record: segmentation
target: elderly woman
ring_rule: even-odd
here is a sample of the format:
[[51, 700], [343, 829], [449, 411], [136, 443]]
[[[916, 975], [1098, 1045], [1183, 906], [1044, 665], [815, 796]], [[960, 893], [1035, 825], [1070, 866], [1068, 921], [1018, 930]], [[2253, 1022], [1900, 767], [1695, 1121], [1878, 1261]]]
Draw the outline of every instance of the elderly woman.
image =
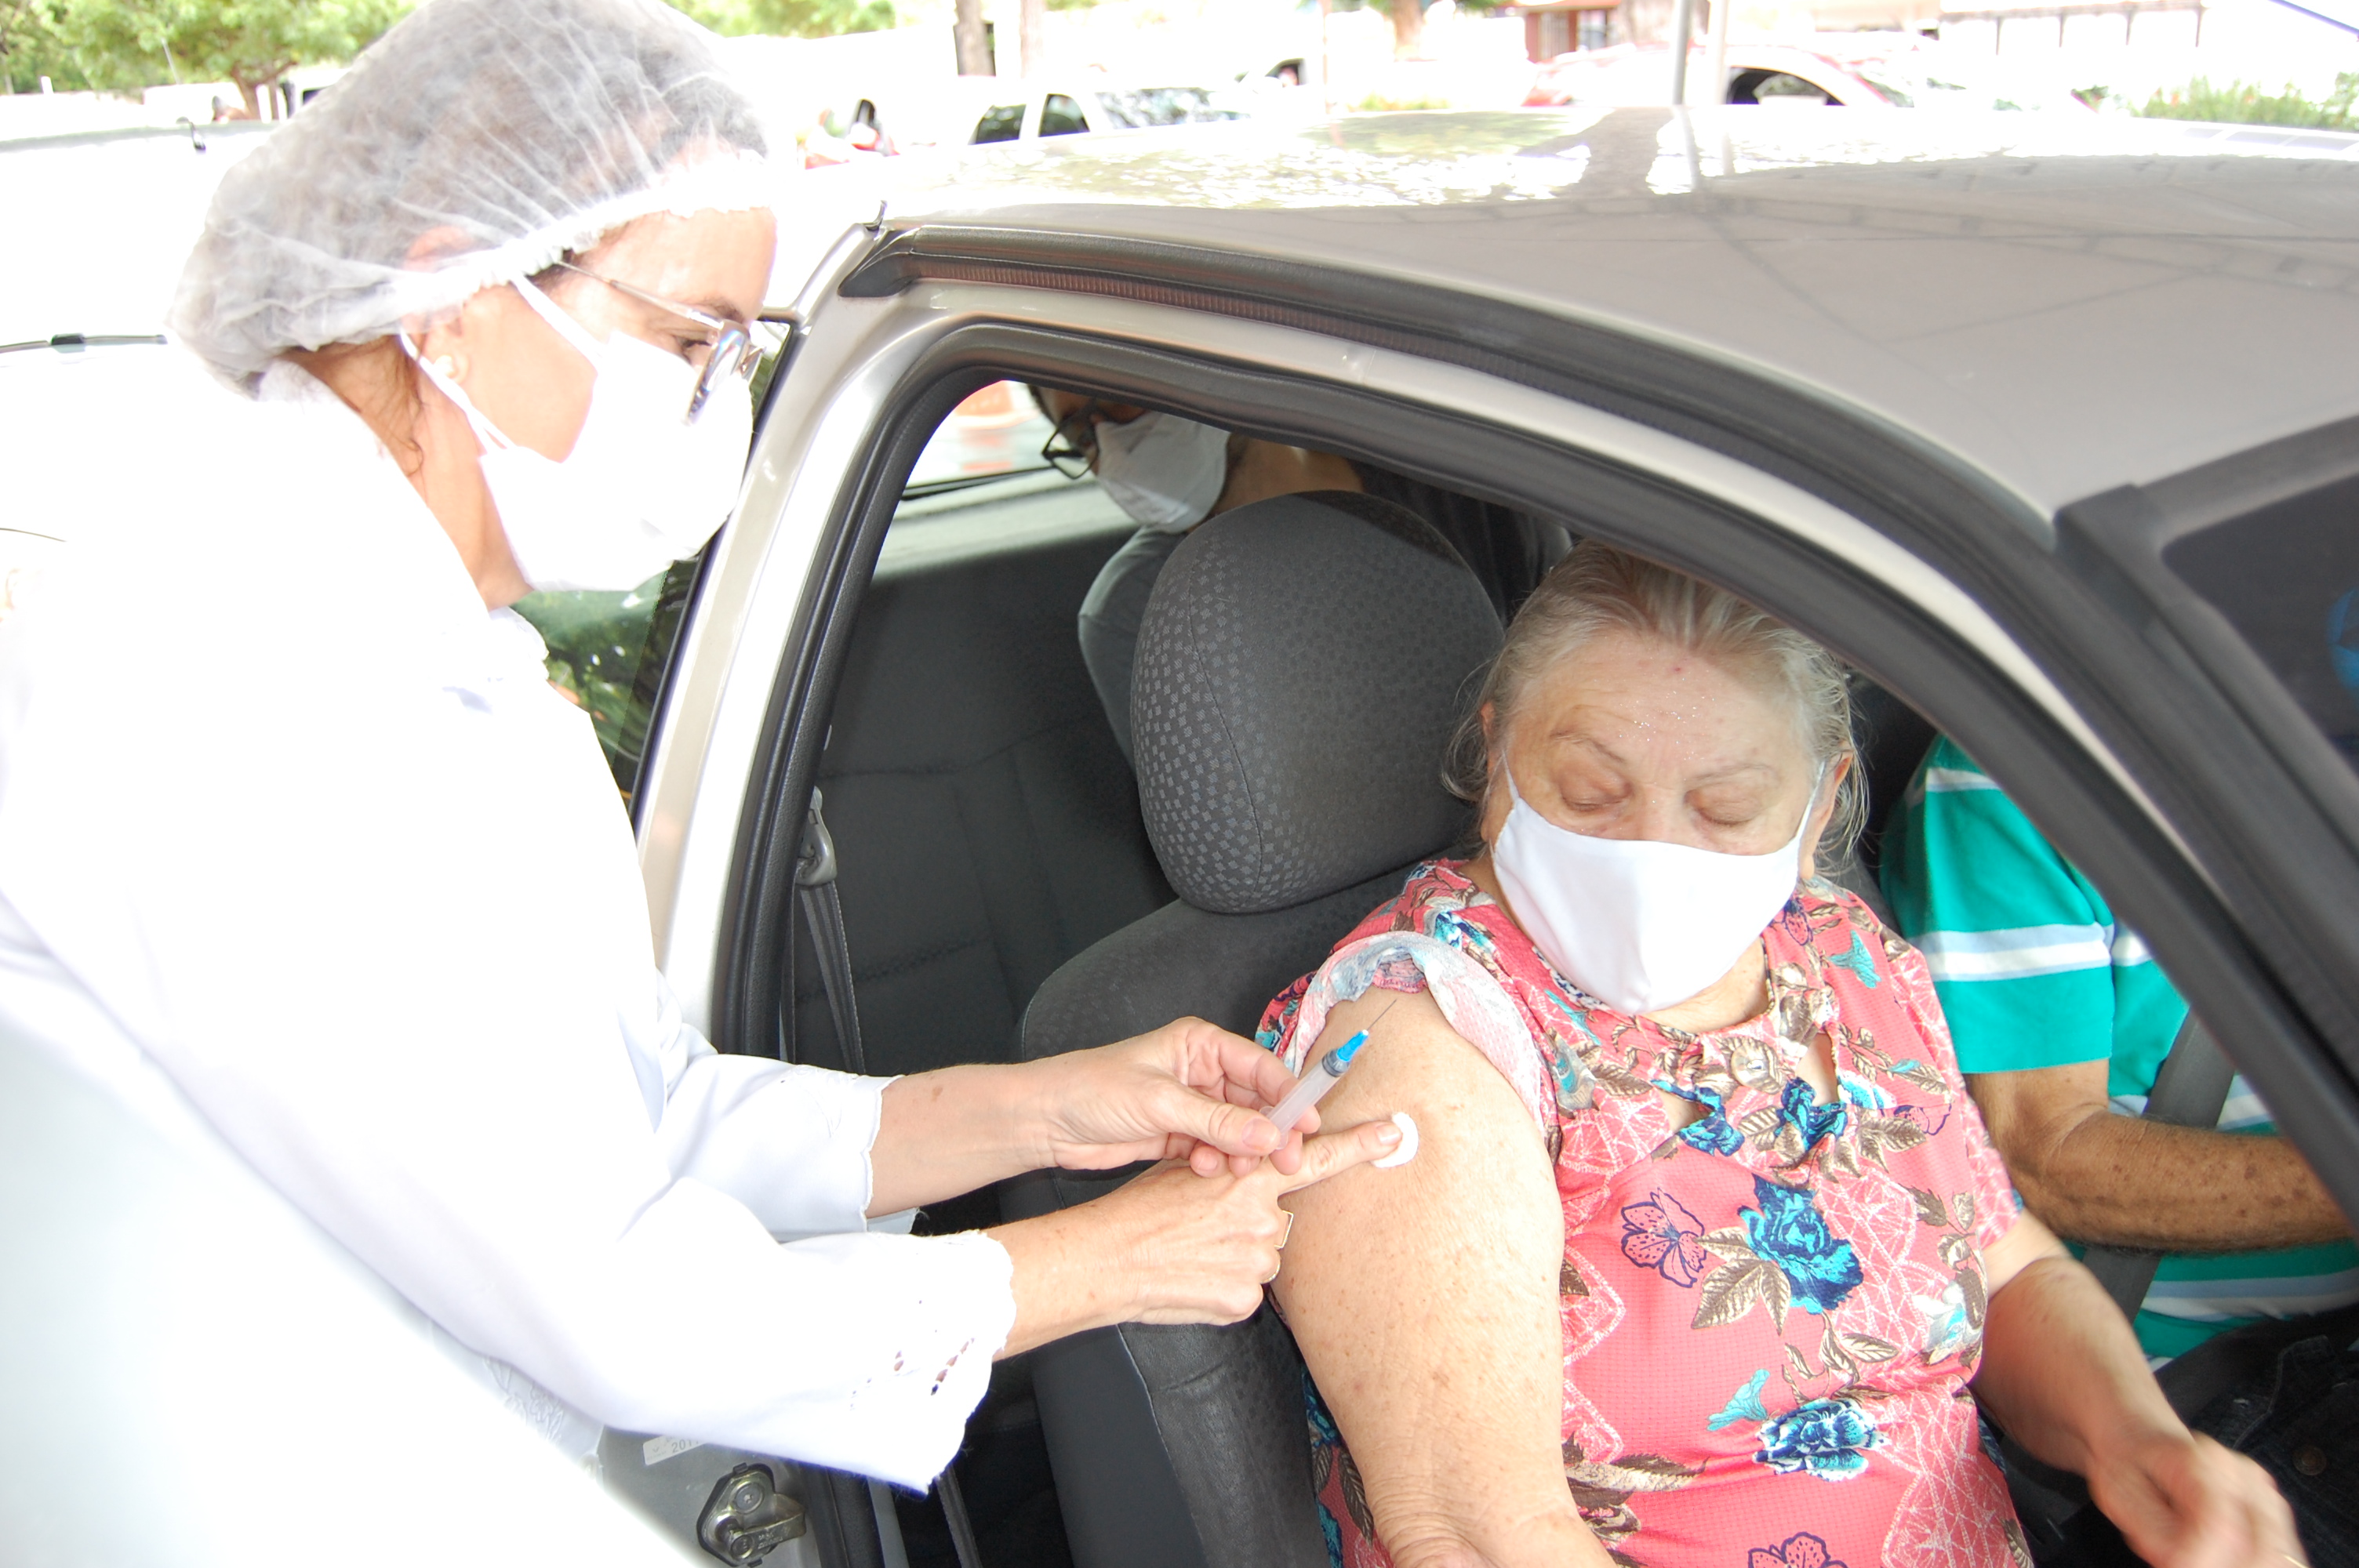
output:
[[1860, 806], [1843, 673], [1826, 651], [1719, 589], [1591, 542], [1549, 576], [1515, 622], [1466, 738], [1462, 790], [1480, 803], [1478, 855], [1426, 864], [1266, 1016], [1262, 1038], [1299, 1070], [1315, 1042], [1371, 1027], [1372, 1042], [1325, 1108], [1332, 1121], [1404, 1107], [1422, 1133], [1415, 1160], [1389, 1173], [1353, 1172], [1289, 1200], [1297, 1219], [1276, 1292], [1312, 1372], [1311, 1437], [1327, 1540], [1338, 1564], [1704, 1564], [1777, 1568], [2027, 1563], [2003, 1476], [1978, 1437], [1977, 1402], [2038, 1457], [2078, 1473], [2141, 1556], [2164, 1565], [2300, 1562], [2288, 1511], [2256, 1465], [2188, 1432], [2161, 1397], [2125, 1325], [2093, 1280], [2018, 1204], [1961, 1079], [1922, 959], [1854, 898], [1813, 875], [1856, 828]]

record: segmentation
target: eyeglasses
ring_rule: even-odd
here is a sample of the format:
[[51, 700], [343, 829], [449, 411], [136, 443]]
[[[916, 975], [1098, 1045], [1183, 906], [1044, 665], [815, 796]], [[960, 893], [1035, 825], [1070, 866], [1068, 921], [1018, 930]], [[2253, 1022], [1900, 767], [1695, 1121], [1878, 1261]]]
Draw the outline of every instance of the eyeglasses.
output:
[[765, 353], [775, 351], [779, 342], [764, 324], [731, 321], [698, 308], [560, 260], [556, 265], [602, 284], [636, 300], [698, 324], [714, 333], [682, 422], [694, 423], [701, 416], [712, 391], [729, 375], [750, 383]]
[[1103, 406], [1093, 401], [1085, 404], [1062, 418], [1040, 450], [1039, 456], [1070, 481], [1082, 479], [1091, 471], [1098, 446], [1093, 414], [1103, 412]]

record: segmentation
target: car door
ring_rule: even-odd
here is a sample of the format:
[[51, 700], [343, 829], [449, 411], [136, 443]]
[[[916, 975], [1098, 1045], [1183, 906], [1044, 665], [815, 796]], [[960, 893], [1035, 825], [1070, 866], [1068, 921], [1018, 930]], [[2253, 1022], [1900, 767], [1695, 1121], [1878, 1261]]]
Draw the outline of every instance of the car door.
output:
[[[2285, 710], [2254, 696], [2268, 657], [2234, 629], [2267, 618], [2233, 595], [2198, 604], [2186, 543], [2248, 514], [2219, 497], [2268, 503], [2283, 454], [2256, 455], [2236, 487], [2212, 473], [2147, 500], [2173, 524], [2108, 530], [2106, 503], [2045, 518], [1964, 463], [1853, 406], [1666, 343], [1422, 281], [1101, 233], [921, 226], [849, 240], [799, 304], [806, 327], [755, 457], [744, 508], [709, 567], [641, 792], [641, 838], [659, 955], [687, 1006], [724, 1049], [776, 1054], [792, 1027], [797, 860], [856, 624], [914, 465], [952, 408], [1000, 381], [1048, 383], [1341, 453], [1539, 514], [1726, 585], [1824, 641], [1977, 756], [2151, 945], [2348, 1210], [2359, 1206], [2359, 790], [2321, 737], [2285, 741]], [[2359, 432], [2329, 430], [2301, 449], [2324, 496], [2359, 460]], [[1119, 1497], [1081, 1498], [1059, 1476], [1067, 1519]]]

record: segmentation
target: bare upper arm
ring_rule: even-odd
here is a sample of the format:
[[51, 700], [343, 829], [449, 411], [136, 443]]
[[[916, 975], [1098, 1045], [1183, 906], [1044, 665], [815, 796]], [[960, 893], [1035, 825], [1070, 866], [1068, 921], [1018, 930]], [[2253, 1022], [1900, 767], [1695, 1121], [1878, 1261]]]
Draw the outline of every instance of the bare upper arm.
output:
[[[1577, 1519], [1561, 1472], [1561, 1335], [1558, 1290], [1563, 1244], [1561, 1208], [1543, 1137], [1514, 1089], [1489, 1062], [1451, 1030], [1429, 994], [1375, 993], [1332, 1014], [1325, 1039], [1339, 1041], [1390, 1004], [1347, 1077], [1320, 1108], [1326, 1125], [1343, 1126], [1401, 1109], [1416, 1119], [1421, 1137], [1418, 1157], [1395, 1170], [1358, 1167], [1288, 1199], [1297, 1217], [1277, 1287], [1280, 1303], [1363, 1475], [1377, 1524], [1398, 1562], [1408, 1536], [1437, 1530], [1475, 1540], [1510, 1518], [1537, 1542]], [[1496, 1562], [1522, 1561], [1527, 1551], [1502, 1541]]]

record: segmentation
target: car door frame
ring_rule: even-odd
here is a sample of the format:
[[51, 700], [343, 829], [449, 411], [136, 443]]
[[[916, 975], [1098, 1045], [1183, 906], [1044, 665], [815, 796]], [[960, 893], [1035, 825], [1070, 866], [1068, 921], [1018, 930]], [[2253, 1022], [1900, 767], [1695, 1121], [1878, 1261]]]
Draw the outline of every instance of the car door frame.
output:
[[[2138, 930], [2274, 1107], [2346, 1209], [2359, 1210], [2359, 1022], [2337, 1013], [2335, 995], [2359, 995], [2359, 959], [2276, 913], [2242, 824], [2219, 819], [2218, 780], [2176, 770], [2139, 690], [2184, 679], [2073, 572], [2055, 569], [2055, 525], [1976, 470], [1864, 410], [1701, 351], [1576, 318], [1305, 264], [1098, 236], [918, 229], [890, 235], [836, 269], [812, 318], [803, 386], [786, 388], [738, 533], [775, 637], [727, 647], [741, 732], [751, 692], [762, 691], [763, 720], [698, 792], [703, 869], [669, 878], [675, 894], [692, 882], [720, 907], [669, 914], [673, 978], [726, 1049], [769, 1050], [762, 1018], [777, 1011], [758, 954], [779, 951], [799, 819], [778, 804], [809, 796], [836, 665], [908, 463], [958, 397], [1003, 374], [1038, 377], [1389, 465], [1508, 504], [1547, 509], [1551, 496], [1583, 495], [1574, 526], [1725, 583], [1828, 642], [1968, 746]], [[801, 560], [756, 520], [789, 470]], [[2262, 764], [2245, 771], [2266, 809], [2317, 814]], [[835, 428], [833, 465], [793, 461], [815, 452], [788, 405]], [[2350, 844], [2316, 832], [2289, 834], [2301, 849], [2359, 874]], [[661, 791], [673, 725], [656, 762]], [[711, 859], [726, 832], [726, 873]]]

